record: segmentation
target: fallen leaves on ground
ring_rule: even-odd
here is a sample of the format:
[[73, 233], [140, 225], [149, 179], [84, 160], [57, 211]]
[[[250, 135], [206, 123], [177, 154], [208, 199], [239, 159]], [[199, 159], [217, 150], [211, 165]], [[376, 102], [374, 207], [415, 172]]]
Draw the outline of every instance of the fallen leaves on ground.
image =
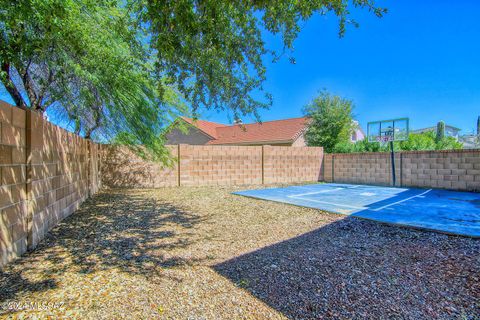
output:
[[[152, 319], [297, 319], [330, 318], [475, 319], [480, 317], [480, 241], [472, 239], [419, 231], [325, 213], [321, 211], [231, 195], [239, 187], [183, 187], [152, 190], [105, 190], [88, 200], [81, 209], [53, 229], [36, 250], [4, 268], [0, 275], [1, 316], [9, 318], [29, 318]], [[46, 303], [45, 309], [5, 310], [15, 302], [26, 305], [30, 302]]]

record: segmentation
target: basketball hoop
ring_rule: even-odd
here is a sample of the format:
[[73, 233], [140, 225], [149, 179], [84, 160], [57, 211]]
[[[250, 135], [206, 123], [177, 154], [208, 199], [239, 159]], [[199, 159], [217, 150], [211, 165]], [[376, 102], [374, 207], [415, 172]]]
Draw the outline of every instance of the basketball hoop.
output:
[[392, 178], [393, 186], [396, 186], [395, 165], [394, 148], [393, 141], [403, 141], [408, 139], [409, 133], [409, 118], [400, 118], [398, 119], [377, 121], [373, 122], [369, 122], [367, 125], [367, 134], [369, 142], [378, 142], [383, 146], [390, 142], [391, 155], [392, 173]]
[[376, 142], [385, 143], [392, 141], [394, 141], [394, 139], [393, 135], [386, 135], [384, 136], [379, 136], [375, 137]]
[[370, 122], [367, 125], [367, 136], [369, 142], [374, 142], [385, 143], [395, 141], [402, 141], [408, 139], [409, 129], [409, 118], [401, 118], [399, 119]]

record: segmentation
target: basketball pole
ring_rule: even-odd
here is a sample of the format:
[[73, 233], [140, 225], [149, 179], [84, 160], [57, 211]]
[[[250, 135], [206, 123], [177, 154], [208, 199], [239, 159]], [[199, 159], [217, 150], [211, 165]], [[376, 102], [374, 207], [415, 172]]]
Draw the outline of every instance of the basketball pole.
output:
[[390, 140], [391, 157], [392, 175], [393, 186], [395, 187], [396, 185], [396, 181], [395, 164], [394, 147], [393, 139], [391, 142]]

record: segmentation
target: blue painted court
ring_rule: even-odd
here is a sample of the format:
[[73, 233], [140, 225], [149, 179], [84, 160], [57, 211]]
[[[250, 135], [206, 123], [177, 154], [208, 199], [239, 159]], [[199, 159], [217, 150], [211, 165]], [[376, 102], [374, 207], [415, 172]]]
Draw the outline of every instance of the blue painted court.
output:
[[323, 210], [334, 213], [342, 214], [392, 224], [438, 231], [446, 233], [474, 237], [480, 237], [480, 194], [476, 193], [429, 189], [398, 188], [343, 184], [314, 184], [301, 186], [241, 191], [233, 194], [274, 201]]

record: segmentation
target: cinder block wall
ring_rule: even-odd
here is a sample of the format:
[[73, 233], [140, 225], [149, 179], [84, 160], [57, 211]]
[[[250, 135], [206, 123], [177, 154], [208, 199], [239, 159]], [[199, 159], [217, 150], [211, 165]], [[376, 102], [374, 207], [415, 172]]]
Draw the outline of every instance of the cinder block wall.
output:
[[206, 146], [181, 145], [177, 146], [169, 146], [173, 156], [177, 158], [177, 164], [170, 168], [142, 160], [125, 150], [121, 152], [115, 147], [107, 147], [102, 164], [102, 180], [105, 185], [112, 187], [139, 187], [148, 188], [166, 186], [180, 186], [229, 185], [256, 184], [282, 182], [286, 183], [318, 181], [322, 179], [323, 148], [260, 146]]
[[452, 189], [453, 190], [480, 191], [480, 150], [459, 150], [455, 151], [445, 150], [447, 151], [419, 152], [406, 152], [402, 154], [403, 161], [402, 172], [402, 177], [403, 185], [408, 186], [414, 186], [432, 188]]
[[23, 110], [0, 101], [0, 119], [1, 133], [0, 156], [1, 181], [0, 194], [0, 266], [15, 259], [29, 248], [33, 250], [49, 230], [61, 220], [75, 211], [84, 200], [100, 188], [98, 146], [44, 120], [40, 114], [27, 110]]
[[[93, 174], [89, 165], [95, 163], [95, 159], [89, 159], [89, 151], [96, 148], [94, 144], [52, 124], [44, 120], [40, 114], [27, 111], [27, 118], [31, 118], [31, 127], [26, 131], [31, 140], [30, 149], [30, 160], [27, 164], [31, 171], [31, 178], [27, 186], [32, 227], [31, 236], [29, 240], [29, 247], [34, 248], [48, 231], [60, 221], [75, 211], [88, 196], [94, 180], [88, 181]], [[92, 191], [96, 191], [96, 185]]]
[[106, 186], [118, 188], [152, 188], [178, 186], [178, 168], [176, 159], [178, 148], [177, 146], [168, 146], [170, 152], [173, 158], [173, 167], [165, 166], [157, 163], [146, 161], [125, 147], [102, 145], [103, 152], [101, 164], [102, 166], [102, 181]]
[[[395, 155], [397, 186], [431, 188], [438, 188], [465, 191], [480, 191], [480, 150], [444, 150], [440, 151], [421, 151], [399, 152]], [[324, 163], [325, 181], [330, 182], [382, 185], [392, 185], [390, 153], [352, 153], [350, 154], [331, 154], [325, 155]]]
[[323, 148], [319, 147], [295, 147], [273, 146], [264, 146], [264, 183], [283, 183], [304, 182], [319, 181], [323, 180], [322, 168], [323, 156]]
[[209, 185], [230, 185], [253, 184], [262, 184], [262, 146], [204, 146], [180, 145], [180, 185], [188, 186]]
[[13, 108], [0, 100], [0, 177], [1, 175], [0, 197], [0, 266], [14, 259], [27, 250], [27, 215], [26, 178], [26, 112], [17, 108]]
[[[386, 186], [393, 185], [391, 170], [391, 158], [390, 153], [373, 152], [371, 153], [356, 153], [334, 154], [330, 154], [325, 159], [325, 180], [329, 182], [348, 183], [382, 185]], [[399, 154], [396, 154], [396, 173], [399, 178], [400, 170]], [[400, 182], [397, 177], [397, 187]]]
[[88, 165], [90, 169], [88, 172], [89, 176], [88, 179], [89, 183], [88, 190], [90, 196], [98, 192], [102, 185], [101, 176], [102, 164], [101, 159], [102, 161], [102, 146], [88, 141], [89, 151], [89, 157], [86, 159], [89, 161]]

